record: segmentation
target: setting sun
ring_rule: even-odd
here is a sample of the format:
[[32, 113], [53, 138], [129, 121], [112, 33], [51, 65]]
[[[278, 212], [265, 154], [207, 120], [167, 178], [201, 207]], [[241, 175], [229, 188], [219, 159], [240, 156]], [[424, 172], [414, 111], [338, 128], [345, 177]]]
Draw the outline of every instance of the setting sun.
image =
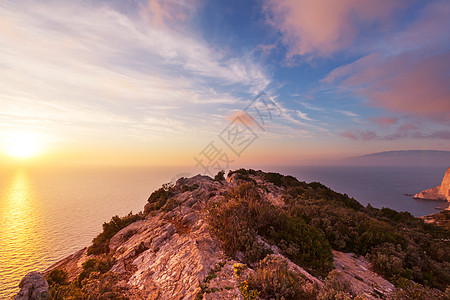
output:
[[4, 147], [4, 152], [9, 156], [21, 159], [29, 158], [33, 157], [37, 155], [41, 152], [42, 147], [41, 146], [40, 141], [37, 135], [29, 132], [16, 132], [5, 136]]

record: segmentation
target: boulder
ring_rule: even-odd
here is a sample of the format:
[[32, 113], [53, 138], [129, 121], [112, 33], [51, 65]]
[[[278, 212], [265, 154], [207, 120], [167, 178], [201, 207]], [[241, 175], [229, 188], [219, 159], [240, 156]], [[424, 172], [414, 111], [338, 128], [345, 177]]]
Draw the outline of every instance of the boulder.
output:
[[38, 272], [30, 272], [22, 279], [19, 285], [20, 290], [18, 294], [13, 298], [16, 300], [34, 300], [49, 299], [49, 286], [47, 282], [42, 274]]

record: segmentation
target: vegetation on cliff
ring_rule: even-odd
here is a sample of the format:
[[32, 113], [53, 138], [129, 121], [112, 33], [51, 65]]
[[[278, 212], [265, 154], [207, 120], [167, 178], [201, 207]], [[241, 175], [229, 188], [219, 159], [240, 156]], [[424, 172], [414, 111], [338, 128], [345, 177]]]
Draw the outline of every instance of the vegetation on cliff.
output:
[[[450, 280], [450, 261], [449, 232], [431, 224], [428, 224], [406, 212], [397, 212], [389, 208], [377, 209], [370, 206], [364, 207], [354, 199], [333, 191], [322, 184], [315, 182], [309, 183], [301, 182], [291, 176], [284, 176], [280, 174], [241, 169], [233, 172], [239, 174], [239, 179], [249, 182], [244, 186], [255, 189], [246, 193], [256, 195], [257, 186], [252, 183], [251, 175], [256, 175], [284, 189], [283, 197], [285, 204], [282, 208], [253, 209], [251, 205], [245, 205], [249, 212], [240, 214], [246, 217], [250, 228], [255, 228], [258, 233], [279, 245], [288, 244], [281, 249], [299, 265], [309, 267], [317, 274], [325, 273], [331, 269], [328, 243], [333, 249], [368, 256], [378, 273], [395, 282], [401, 279], [412, 280], [423, 285], [445, 290]], [[258, 207], [268, 206], [255, 198]], [[227, 209], [227, 205], [222, 205], [219, 210]], [[268, 224], [272, 222], [278, 222], [284, 225]], [[294, 248], [294, 257], [289, 253]], [[226, 236], [218, 234], [226, 241]], [[251, 214], [252, 209], [258, 212]], [[224, 232], [232, 229], [227, 227]], [[271, 232], [268, 228], [276, 229]]]
[[116, 216], [112, 217], [111, 221], [103, 223], [103, 230], [98, 236], [93, 239], [93, 243], [87, 250], [88, 255], [97, 255], [105, 253], [108, 253], [109, 250], [108, 245], [109, 241], [116, 233], [130, 224], [136, 221], [144, 219], [144, 215], [140, 213], [138, 214], [134, 214], [133, 215], [131, 211], [128, 215], [122, 217]]

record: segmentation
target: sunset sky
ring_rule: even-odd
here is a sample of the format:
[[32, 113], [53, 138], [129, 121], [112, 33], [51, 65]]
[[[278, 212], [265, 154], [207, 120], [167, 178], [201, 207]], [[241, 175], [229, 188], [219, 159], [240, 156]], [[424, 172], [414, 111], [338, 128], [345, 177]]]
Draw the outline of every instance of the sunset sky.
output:
[[[35, 142], [30, 144], [19, 140], [17, 145], [35, 152], [29, 160], [45, 164], [127, 164], [156, 165], [193, 164], [211, 142], [234, 162], [234, 166], [248, 163], [281, 164], [333, 159], [389, 150], [427, 149], [450, 150], [450, 1], [317, 0], [237, 1], [176, 0], [54, 1], [0, 0], [0, 164], [12, 163], [28, 153], [7, 153], [19, 135]], [[238, 155], [219, 137], [237, 115], [254, 137]], [[258, 126], [257, 117], [246, 118], [243, 111], [263, 90], [275, 110], [263, 128]]]

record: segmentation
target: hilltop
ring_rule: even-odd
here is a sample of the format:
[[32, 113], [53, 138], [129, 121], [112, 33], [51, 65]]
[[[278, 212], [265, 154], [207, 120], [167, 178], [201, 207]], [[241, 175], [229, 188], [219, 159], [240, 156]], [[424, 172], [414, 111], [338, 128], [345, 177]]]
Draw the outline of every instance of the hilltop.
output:
[[151, 194], [142, 212], [121, 217], [116, 216], [103, 225], [103, 231], [94, 239], [92, 244], [57, 263], [44, 272], [45, 279], [38, 273], [28, 274], [21, 283], [22, 289], [16, 299], [29, 299], [28, 295], [34, 292], [52, 299], [291, 299], [405, 299], [405, 295], [414, 295], [415, 299], [442, 299], [449, 294], [450, 264], [449, 232], [404, 212], [363, 206], [354, 199], [335, 192], [318, 182], [306, 183], [291, 176], [252, 170], [241, 169], [230, 172], [226, 178], [221, 171], [213, 178], [199, 175], [189, 178], [182, 178], [173, 184], [165, 184]]

